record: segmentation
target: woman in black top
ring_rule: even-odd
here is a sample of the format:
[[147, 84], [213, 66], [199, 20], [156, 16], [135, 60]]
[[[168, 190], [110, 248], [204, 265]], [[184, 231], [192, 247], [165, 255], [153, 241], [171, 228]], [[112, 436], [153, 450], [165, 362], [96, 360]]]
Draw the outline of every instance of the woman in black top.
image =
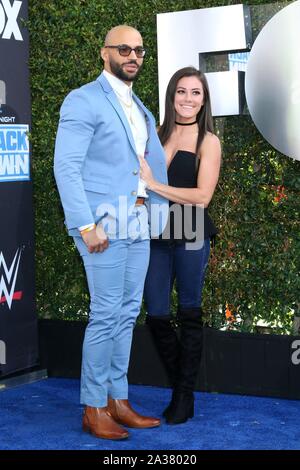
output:
[[[210, 240], [216, 233], [216, 229], [208, 214], [207, 207], [212, 197], [218, 180], [221, 160], [221, 149], [218, 137], [214, 134], [208, 85], [203, 73], [192, 67], [187, 67], [177, 71], [172, 77], [167, 88], [164, 122], [159, 130], [159, 136], [165, 151], [168, 170], [169, 185], [160, 184], [155, 180], [145, 159], [141, 158], [141, 176], [149, 189], [170, 200], [170, 214], [168, 227], [159, 239], [151, 240], [150, 262], [145, 285], [144, 297], [148, 314], [146, 320], [167, 370], [173, 389], [172, 400], [163, 413], [168, 424], [182, 423], [194, 416], [194, 389], [201, 358], [202, 342], [202, 321], [201, 300], [205, 271], [209, 259]], [[178, 297], [177, 322], [180, 326], [180, 341], [173, 327], [170, 312], [170, 298], [175, 278]]]

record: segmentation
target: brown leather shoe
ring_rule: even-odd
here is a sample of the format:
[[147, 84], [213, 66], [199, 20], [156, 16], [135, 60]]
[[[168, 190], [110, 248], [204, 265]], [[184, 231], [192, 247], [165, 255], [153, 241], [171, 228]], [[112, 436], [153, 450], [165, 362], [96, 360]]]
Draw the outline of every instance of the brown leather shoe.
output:
[[108, 410], [107, 407], [103, 407], [99, 408], [94, 407], [86, 406], [83, 417], [82, 427], [84, 432], [89, 432], [98, 438], [115, 440], [124, 439], [128, 437], [129, 433], [115, 422]]
[[156, 427], [160, 425], [160, 419], [151, 417], [142, 416], [132, 409], [131, 405], [127, 399], [114, 399], [108, 398], [108, 409], [111, 415], [116, 422], [125, 426], [133, 428], [149, 428]]

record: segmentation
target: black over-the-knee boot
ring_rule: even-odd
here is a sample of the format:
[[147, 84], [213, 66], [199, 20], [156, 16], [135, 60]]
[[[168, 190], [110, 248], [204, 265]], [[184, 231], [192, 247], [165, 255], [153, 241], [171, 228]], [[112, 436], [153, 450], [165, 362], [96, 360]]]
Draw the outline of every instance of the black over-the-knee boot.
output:
[[181, 350], [180, 357], [179, 376], [173, 394], [172, 405], [166, 417], [167, 424], [178, 424], [183, 423], [194, 416], [194, 391], [201, 359], [202, 349], [202, 337], [203, 333], [202, 324], [202, 313], [201, 308], [191, 308], [187, 309], [180, 309], [178, 313], [181, 326], [181, 334], [180, 338]]
[[[179, 368], [180, 346], [178, 338], [175, 329], [172, 324], [172, 318], [170, 315], [160, 316], [147, 315], [146, 322], [151, 332], [155, 344], [166, 370], [170, 382], [173, 389], [175, 388], [179, 377]], [[170, 408], [172, 405], [173, 397], [172, 401], [164, 411], [162, 415], [167, 416]]]

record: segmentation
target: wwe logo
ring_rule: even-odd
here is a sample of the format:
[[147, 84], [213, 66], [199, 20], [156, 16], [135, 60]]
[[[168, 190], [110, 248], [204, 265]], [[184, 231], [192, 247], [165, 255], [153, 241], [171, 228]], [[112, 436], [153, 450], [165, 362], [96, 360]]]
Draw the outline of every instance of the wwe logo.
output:
[[6, 301], [7, 304], [10, 310], [11, 308], [13, 300], [20, 300], [22, 296], [22, 292], [14, 292], [18, 273], [19, 266], [21, 255], [21, 249], [19, 248], [16, 253], [10, 267], [7, 266], [4, 256], [2, 252], [0, 252], [0, 304]]

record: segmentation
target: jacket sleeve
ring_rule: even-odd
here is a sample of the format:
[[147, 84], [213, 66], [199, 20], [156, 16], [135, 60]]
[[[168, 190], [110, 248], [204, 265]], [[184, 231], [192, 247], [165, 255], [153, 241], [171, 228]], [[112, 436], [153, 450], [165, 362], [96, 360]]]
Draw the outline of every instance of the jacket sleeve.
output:
[[81, 170], [90, 144], [93, 137], [96, 123], [96, 119], [92, 103], [90, 103], [87, 95], [82, 89], [78, 89], [71, 92], [64, 101], [60, 113], [60, 117], [56, 139], [54, 162], [54, 173], [65, 215], [66, 223], [68, 229], [77, 228], [94, 222], [94, 218], [91, 211], [84, 189]]

